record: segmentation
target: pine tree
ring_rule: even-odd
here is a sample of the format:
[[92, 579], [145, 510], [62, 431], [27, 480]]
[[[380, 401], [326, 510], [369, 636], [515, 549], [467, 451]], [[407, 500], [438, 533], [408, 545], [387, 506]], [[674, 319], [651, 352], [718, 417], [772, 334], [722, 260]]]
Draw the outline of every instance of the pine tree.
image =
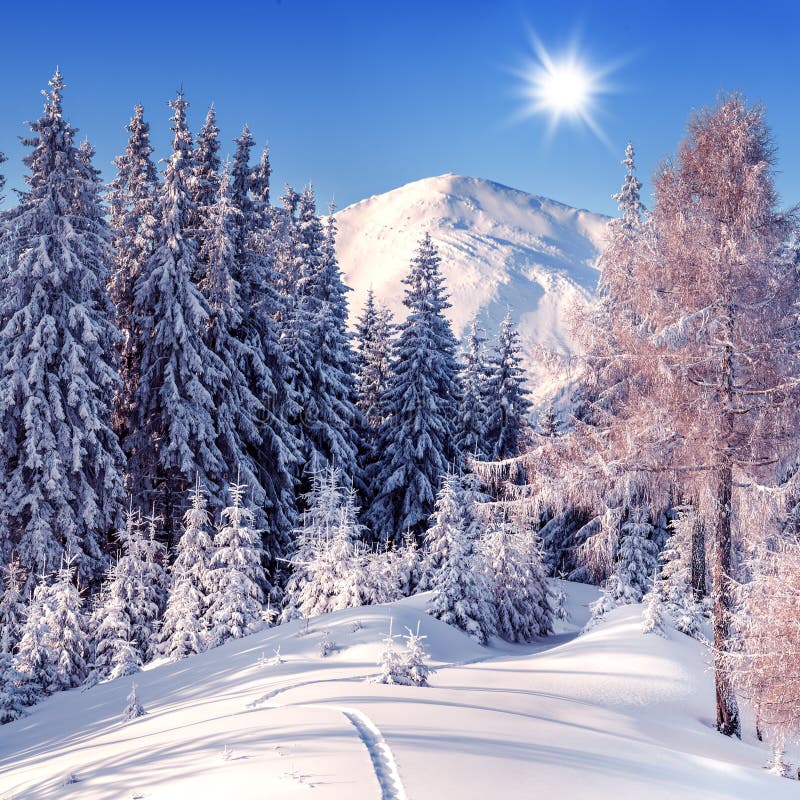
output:
[[487, 396], [486, 439], [492, 460], [502, 460], [519, 455], [523, 436], [526, 430], [530, 404], [524, 393], [524, 371], [521, 366], [519, 335], [509, 309], [502, 323], [492, 361]]
[[663, 605], [657, 571], [654, 576], [652, 587], [650, 591], [644, 596], [645, 609], [643, 619], [642, 632], [646, 634], [653, 633], [666, 638]]
[[533, 533], [518, 532], [510, 522], [494, 522], [486, 534], [483, 542], [488, 573], [491, 582], [498, 635], [511, 642], [530, 642], [552, 631], [552, 611], [547, 594], [547, 586], [541, 559], [541, 553], [532, 537]]
[[356, 342], [355, 349], [355, 376], [356, 404], [366, 424], [365, 436], [369, 437], [379, 430], [386, 418], [386, 411], [383, 407], [383, 399], [388, 382], [392, 353], [392, 340], [394, 329], [391, 313], [387, 307], [376, 303], [373, 291], [370, 287], [364, 307], [355, 329]]
[[253, 485], [263, 487], [265, 520], [255, 519], [263, 531], [263, 541], [268, 563], [273, 568], [289, 554], [291, 532], [296, 522], [294, 475], [300, 461], [300, 444], [295, 427], [288, 422], [300, 413], [291, 383], [290, 363], [283, 346], [277, 320], [283, 314], [284, 299], [279, 296], [272, 210], [269, 206], [269, 162], [266, 154], [258, 168], [253, 169], [249, 162], [253, 139], [246, 125], [238, 139], [231, 169], [231, 203], [237, 213], [233, 216], [235, 268], [231, 276], [238, 289], [241, 318], [232, 335], [241, 343], [239, 371], [248, 378], [250, 391], [259, 403], [257, 435], [248, 437], [248, 428], [240, 431], [256, 470], [257, 480]]
[[161, 641], [162, 653], [175, 661], [205, 649], [206, 641], [203, 620], [208, 607], [211, 586], [209, 573], [213, 549], [213, 542], [210, 532], [210, 520], [205, 496], [198, 479], [195, 489], [191, 492], [191, 505], [184, 515], [183, 532], [177, 544], [175, 560], [170, 568], [171, 584], [161, 631]]
[[252, 446], [261, 441], [258, 426], [263, 407], [252, 392], [249, 378], [242, 370], [249, 358], [248, 345], [238, 339], [235, 333], [241, 329], [243, 315], [237, 284], [232, 277], [237, 271], [235, 243], [238, 227], [238, 211], [232, 202], [230, 194], [230, 176], [226, 165], [218, 187], [218, 193], [211, 206], [206, 207], [200, 229], [202, 243], [200, 258], [204, 272], [199, 285], [209, 307], [209, 317], [204, 336], [207, 347], [227, 368], [226, 374], [210, 386], [218, 449], [226, 465], [231, 465], [223, 474], [229, 483], [239, 475], [249, 487], [256, 506], [264, 506], [265, 493], [259, 482], [252, 456]]
[[30, 704], [28, 700], [28, 691], [25, 677], [15, 668], [13, 659], [10, 653], [0, 653], [0, 725], [15, 721], [25, 715], [25, 707]]
[[355, 405], [352, 349], [347, 324], [347, 287], [343, 284], [335, 250], [335, 220], [331, 214], [325, 229], [317, 215], [313, 189], [309, 186], [300, 194], [297, 219], [294, 226], [291, 268], [296, 278], [289, 314], [287, 342], [293, 375], [293, 385], [302, 414], [297, 418], [305, 473], [314, 464], [333, 464], [342, 472], [345, 481], [359, 488], [362, 484], [358, 464], [358, 435], [360, 415]]
[[222, 524], [214, 539], [214, 549], [210, 564], [209, 581], [210, 585], [209, 606], [206, 615], [210, 646], [216, 646], [232, 638], [240, 638], [255, 630], [260, 626], [265, 598], [263, 588], [266, 582], [261, 560], [263, 555], [260, 533], [253, 525], [254, 516], [253, 511], [245, 506], [244, 499], [246, 486], [238, 482], [230, 485], [231, 504], [222, 511]]
[[47, 589], [42, 606], [42, 623], [45, 630], [45, 641], [55, 669], [55, 680], [58, 688], [66, 689], [81, 685], [88, 675], [88, 661], [90, 653], [88, 630], [88, 620], [83, 610], [84, 602], [74, 582], [73, 567], [63, 564], [54, 581]]
[[122, 714], [123, 722], [128, 722], [143, 716], [147, 713], [143, 707], [139, 702], [136, 693], [136, 684], [132, 682], [132, 688], [130, 693], [127, 697], [127, 704]]
[[419, 622], [415, 632], [408, 628], [405, 638], [405, 650], [402, 657], [402, 664], [406, 672], [409, 684], [419, 686], [428, 686], [428, 679], [433, 671], [426, 661], [427, 657], [423, 642], [426, 636], [419, 634]]
[[196, 145], [192, 155], [192, 163], [188, 184], [191, 200], [191, 204], [187, 227], [196, 238], [199, 255], [200, 268], [194, 277], [196, 281], [200, 281], [204, 271], [202, 267], [205, 242], [205, 232], [208, 228], [204, 219], [218, 199], [221, 182], [220, 176], [221, 162], [218, 154], [220, 149], [219, 130], [216, 124], [216, 113], [213, 104], [209, 108], [203, 125], [196, 139]]
[[152, 157], [153, 149], [150, 143], [150, 126], [144, 119], [142, 105], [136, 105], [134, 114], [126, 128], [130, 136], [124, 153], [114, 160], [118, 172], [109, 189], [108, 201], [114, 260], [109, 286], [109, 293], [115, 305], [117, 324], [123, 334], [119, 343], [119, 369], [121, 384], [115, 398], [114, 413], [114, 427], [121, 443], [127, 442], [130, 434], [143, 344], [143, 329], [135, 311], [134, 288], [138, 277], [145, 267], [154, 250], [156, 238], [156, 196], [158, 189], [158, 176]]
[[73, 143], [75, 131], [64, 118], [62, 106], [63, 79], [57, 71], [50, 84], [42, 117], [31, 124], [32, 136], [23, 141], [33, 149], [23, 161], [29, 170], [20, 205], [8, 214], [7, 224], [0, 232], [0, 249], [7, 264], [0, 281], [0, 362], [4, 365], [0, 380], [0, 484], [0, 532], [5, 532], [27, 571], [29, 589], [36, 575], [55, 570], [66, 553], [74, 558], [81, 582], [96, 580], [104, 568], [103, 539], [118, 515], [121, 505], [123, 456], [110, 424], [113, 395], [119, 383], [111, 350], [119, 335], [112, 321], [113, 309], [104, 287], [111, 261], [110, 235], [97, 194], [98, 187]]
[[133, 495], [137, 505], [148, 507], [154, 502], [163, 519], [166, 536], [174, 537], [182, 498], [196, 475], [207, 486], [213, 506], [221, 506], [224, 489], [220, 480], [225, 468], [217, 444], [212, 391], [220, 381], [229, 380], [229, 369], [206, 345], [201, 334], [209, 320], [209, 308], [193, 279], [197, 269], [196, 244], [187, 226], [192, 206], [189, 188], [191, 173], [191, 140], [186, 121], [187, 104], [181, 92], [170, 105], [173, 110], [173, 152], [167, 164], [156, 210], [160, 224], [157, 245], [144, 270], [137, 277], [135, 288], [135, 314], [141, 320], [144, 342], [141, 358], [141, 378], [135, 395], [136, 424], [130, 435], [131, 468], [136, 489]]
[[21, 567], [15, 559], [2, 567], [2, 595], [0, 595], [0, 654], [12, 654], [21, 636], [26, 614], [26, 605], [22, 596], [23, 574]]
[[460, 458], [455, 441], [460, 394], [455, 339], [444, 311], [449, 307], [439, 266], [440, 260], [430, 235], [421, 241], [405, 282], [407, 286], [404, 303], [409, 310], [407, 318], [401, 326], [385, 402], [390, 414], [379, 435], [376, 450], [382, 457], [368, 475], [372, 503], [366, 517], [374, 532], [388, 541], [399, 541], [408, 529], [420, 538], [426, 528], [431, 514], [442, 475], [460, 468]]
[[109, 571], [107, 581], [103, 588], [100, 599], [93, 614], [92, 624], [95, 647], [94, 667], [98, 675], [114, 679], [132, 674], [139, 670], [143, 660], [140, 650], [132, 640], [131, 613], [124, 597], [124, 583], [120, 579], [120, 574], [115, 564]]
[[476, 521], [474, 504], [470, 501], [457, 476], [450, 474], [445, 479], [436, 501], [435, 525], [442, 527], [442, 536], [446, 543], [444, 556], [440, 568], [434, 573], [431, 583], [433, 594], [428, 607], [428, 613], [446, 623], [462, 629], [480, 644], [485, 644], [495, 629], [491, 590], [482, 562], [479, 544], [479, 533]]
[[458, 447], [465, 457], [472, 457], [482, 461], [491, 458], [491, 449], [487, 440], [487, 434], [489, 390], [489, 366], [486, 361], [485, 352], [485, 337], [482, 330], [478, 325], [474, 320], [467, 342], [465, 363], [461, 375], [462, 394], [459, 412]]
[[24, 676], [32, 690], [27, 702], [32, 705], [38, 698], [59, 688], [55, 660], [56, 656], [48, 644], [50, 632], [45, 621], [45, 604], [49, 588], [43, 576], [34, 589], [28, 605], [26, 617], [14, 658], [14, 668]]

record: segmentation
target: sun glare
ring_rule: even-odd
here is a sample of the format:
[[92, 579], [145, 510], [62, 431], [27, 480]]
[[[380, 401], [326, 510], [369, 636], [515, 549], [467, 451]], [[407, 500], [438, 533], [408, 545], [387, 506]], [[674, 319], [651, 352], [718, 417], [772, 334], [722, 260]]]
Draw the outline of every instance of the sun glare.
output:
[[543, 115], [549, 117], [548, 132], [552, 136], [562, 119], [576, 124], [585, 124], [603, 142], [606, 138], [597, 121], [598, 98], [610, 90], [605, 80], [612, 67], [596, 69], [591, 67], [587, 61], [578, 54], [576, 46], [559, 56], [552, 56], [537, 39], [533, 38], [534, 58], [528, 58], [523, 67], [515, 72], [522, 81], [522, 91], [525, 101], [521, 116], [528, 117]]

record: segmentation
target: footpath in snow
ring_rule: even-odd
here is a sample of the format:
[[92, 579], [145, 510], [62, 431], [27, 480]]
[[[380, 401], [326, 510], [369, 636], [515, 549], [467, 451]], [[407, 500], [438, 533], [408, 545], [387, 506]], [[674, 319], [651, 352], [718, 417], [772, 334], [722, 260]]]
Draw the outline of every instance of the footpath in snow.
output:
[[[571, 798], [795, 798], [799, 785], [763, 770], [769, 751], [749, 734], [742, 743], [724, 738], [713, 730], [713, 687], [702, 645], [673, 631], [668, 640], [641, 634], [641, 606], [619, 608], [588, 633], [578, 635], [596, 589], [569, 583], [567, 589], [573, 622], [536, 646], [513, 646], [498, 641], [485, 648], [424, 613], [425, 594], [386, 606], [360, 608], [276, 627], [180, 662], [154, 664], [133, 678], [147, 715], [127, 724], [120, 719], [132, 681], [127, 678], [55, 695], [32, 709], [29, 716], [0, 728], [0, 799], [79, 798], [83, 800], [261, 798], [313, 797], [328, 800], [420, 800], [548, 797]], [[436, 671], [428, 688], [371, 684], [391, 617], [395, 632], [419, 625]], [[325, 659], [318, 654], [325, 632], [337, 647]]]

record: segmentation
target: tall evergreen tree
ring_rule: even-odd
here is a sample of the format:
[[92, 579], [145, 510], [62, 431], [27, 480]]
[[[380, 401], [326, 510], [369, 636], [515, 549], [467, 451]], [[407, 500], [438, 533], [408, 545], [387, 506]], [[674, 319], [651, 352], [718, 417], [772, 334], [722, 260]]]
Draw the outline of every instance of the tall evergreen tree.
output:
[[490, 457], [495, 460], [501, 460], [519, 455], [530, 409], [530, 404], [524, 393], [524, 371], [521, 366], [519, 335], [509, 309], [502, 323], [492, 361], [488, 390], [488, 404], [486, 426], [486, 438]]
[[0, 415], [1, 446], [0, 467], [0, 533], [9, 537], [28, 573], [29, 588], [34, 576], [56, 569], [66, 553], [75, 560], [80, 579], [86, 583], [99, 577], [104, 565], [103, 543], [121, 508], [123, 455], [111, 426], [111, 408], [118, 380], [111, 348], [120, 336], [112, 321], [113, 309], [104, 287], [111, 261], [110, 236], [97, 195], [97, 186], [79, 157], [73, 141], [75, 131], [64, 118], [62, 105], [63, 79], [57, 71], [50, 83], [42, 118], [31, 124], [32, 136], [23, 141], [33, 149], [24, 161], [29, 170], [20, 205], [9, 214], [9, 224], [0, 234], [0, 250], [7, 262], [0, 281]]
[[125, 151], [114, 160], [118, 173], [109, 186], [108, 200], [114, 258], [109, 291], [116, 308], [116, 319], [122, 335], [119, 345], [119, 370], [121, 383], [115, 398], [113, 423], [128, 458], [130, 454], [125, 446], [128, 441], [135, 409], [135, 396], [139, 381], [141, 356], [144, 346], [142, 325], [136, 313], [134, 294], [135, 283], [153, 253], [157, 236], [155, 210], [158, 178], [152, 155], [149, 124], [144, 121], [142, 105], [136, 105], [134, 114], [126, 128], [130, 135]]
[[248, 428], [240, 431], [257, 474], [252, 487], [260, 486], [264, 493], [263, 501], [253, 497], [257, 503], [264, 506], [264, 521], [256, 517], [256, 524], [261, 528], [268, 563], [275, 567], [276, 559], [289, 555], [291, 531], [295, 524], [294, 474], [300, 459], [300, 446], [295, 427], [288, 422], [300, 412], [292, 388], [290, 363], [282, 345], [277, 320], [281, 317], [283, 301], [278, 292], [278, 276], [276, 271], [273, 215], [269, 205], [269, 162], [266, 156], [255, 170], [250, 164], [250, 154], [254, 141], [247, 126], [237, 140], [230, 181], [231, 204], [236, 213], [232, 218], [234, 254], [232, 278], [238, 288], [240, 319], [232, 333], [240, 344], [239, 369], [248, 378], [250, 392], [259, 404], [256, 436], [248, 436]]
[[385, 401], [390, 414], [378, 437], [377, 452], [381, 454], [381, 461], [373, 466], [368, 476], [373, 500], [366, 519], [374, 531], [385, 539], [400, 542], [406, 531], [410, 530], [420, 537], [427, 526], [442, 475], [460, 468], [460, 456], [456, 444], [457, 419], [460, 397], [455, 337], [443, 311], [450, 307], [439, 268], [440, 260], [430, 236], [426, 234], [411, 265], [410, 273], [404, 280], [407, 287], [404, 302], [409, 311], [407, 318], [401, 325]]
[[386, 306], [376, 303], [373, 291], [370, 287], [364, 308], [355, 328], [355, 379], [356, 403], [365, 423], [365, 436], [370, 439], [380, 428], [385, 419], [386, 411], [383, 407], [383, 399], [388, 382], [392, 353], [392, 340], [394, 329], [391, 312]]
[[448, 624], [461, 628], [481, 644], [485, 644], [495, 629], [491, 586], [481, 558], [479, 529], [475, 515], [475, 502], [465, 490], [458, 475], [448, 474], [437, 497], [434, 519], [434, 526], [440, 529], [442, 561], [439, 567], [433, 574], [431, 580], [432, 595], [427, 612]]
[[191, 505], [184, 515], [183, 532], [177, 544], [175, 560], [170, 568], [171, 579], [170, 590], [161, 631], [161, 647], [164, 654], [175, 661], [191, 654], [202, 652], [207, 645], [204, 617], [208, 608], [211, 585], [209, 574], [214, 545], [210, 530], [211, 524], [205, 496], [198, 482], [191, 494]]
[[214, 548], [210, 563], [209, 582], [210, 586], [209, 605], [206, 615], [210, 646], [216, 646], [231, 638], [239, 638], [255, 630], [261, 622], [265, 598], [263, 588], [266, 582], [262, 562], [263, 553], [260, 532], [253, 526], [254, 514], [244, 503], [246, 486], [238, 482], [230, 486], [231, 504], [222, 511], [222, 522], [214, 540]]
[[135, 394], [136, 424], [129, 436], [136, 505], [148, 507], [155, 502], [168, 537], [174, 537], [185, 493], [197, 475], [207, 488], [214, 507], [222, 505], [224, 489], [220, 479], [226, 469], [218, 447], [213, 404], [213, 387], [230, 378], [229, 369], [207, 346], [202, 335], [209, 322], [209, 307], [193, 280], [197, 267], [196, 243], [187, 226], [192, 206], [189, 188], [191, 173], [191, 138], [186, 121], [187, 104], [181, 92], [170, 105], [173, 110], [173, 151], [166, 167], [156, 212], [160, 223], [157, 247], [135, 282], [135, 312], [143, 329], [140, 381]]
[[482, 330], [475, 319], [471, 328], [467, 341], [465, 361], [461, 376], [462, 394], [459, 412], [458, 447], [464, 456], [484, 460], [491, 458], [491, 449], [487, 441], [489, 377], [489, 366], [486, 361], [485, 348], [486, 340]]
[[295, 277], [294, 289], [290, 304], [287, 341], [293, 375], [293, 385], [301, 412], [297, 420], [301, 442], [305, 484], [311, 464], [332, 464], [342, 471], [344, 481], [361, 488], [357, 438], [360, 416], [355, 404], [352, 349], [347, 324], [347, 287], [343, 284], [335, 250], [335, 222], [331, 214], [325, 230], [317, 214], [313, 190], [308, 186], [299, 196], [297, 221], [294, 226], [291, 268]]
[[263, 407], [252, 392], [249, 378], [242, 370], [249, 358], [249, 345], [237, 338], [236, 333], [241, 327], [243, 314], [239, 297], [239, 285], [232, 279], [237, 270], [235, 247], [238, 209], [233, 205], [230, 195], [230, 177], [226, 166], [218, 190], [218, 195], [206, 212], [201, 227], [203, 234], [200, 255], [204, 270], [200, 283], [200, 288], [208, 304], [210, 314], [204, 337], [207, 346], [227, 368], [227, 374], [210, 386], [217, 438], [217, 446], [228, 468], [223, 475], [229, 483], [238, 475], [251, 487], [254, 502], [260, 506], [264, 503], [265, 493], [258, 480], [251, 446], [261, 441], [257, 423]]

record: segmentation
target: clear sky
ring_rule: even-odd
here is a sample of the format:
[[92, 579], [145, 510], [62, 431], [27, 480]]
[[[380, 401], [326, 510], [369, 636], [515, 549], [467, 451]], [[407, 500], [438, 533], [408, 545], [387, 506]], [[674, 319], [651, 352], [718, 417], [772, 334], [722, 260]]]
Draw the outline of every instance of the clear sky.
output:
[[[0, 147], [11, 159], [5, 170], [11, 186], [20, 186], [23, 121], [39, 116], [40, 92], [58, 63], [68, 83], [64, 102], [68, 118], [94, 143], [106, 181], [112, 177], [111, 160], [125, 144], [124, 126], [136, 101], [144, 104], [160, 157], [169, 145], [167, 101], [182, 84], [189, 98], [191, 125], [198, 129], [209, 103], [215, 102], [226, 149], [246, 120], [259, 143], [270, 142], [276, 196], [287, 181], [298, 187], [313, 179], [321, 206], [334, 198], [339, 207], [423, 177], [449, 172], [483, 177], [606, 214], [615, 210], [609, 196], [621, 183], [619, 161], [627, 138], [633, 138], [647, 193], [650, 175], [660, 159], [674, 150], [691, 109], [713, 102], [719, 91], [741, 90], [750, 100], [764, 101], [779, 150], [779, 188], [786, 205], [800, 202], [800, 4], [765, 2], [677, 2], [581, 3], [492, 0], [436, 1], [265, 0], [261, 2], [60, 2], [39, 1], [4, 6], [0, 34]], [[512, 121], [522, 105], [514, 69], [531, 56], [530, 29], [556, 55], [578, 37], [578, 50], [592, 66], [617, 65], [608, 79], [616, 90], [599, 98], [597, 119], [608, 141], [604, 144], [585, 126], [562, 125], [548, 141], [546, 117]]]

